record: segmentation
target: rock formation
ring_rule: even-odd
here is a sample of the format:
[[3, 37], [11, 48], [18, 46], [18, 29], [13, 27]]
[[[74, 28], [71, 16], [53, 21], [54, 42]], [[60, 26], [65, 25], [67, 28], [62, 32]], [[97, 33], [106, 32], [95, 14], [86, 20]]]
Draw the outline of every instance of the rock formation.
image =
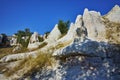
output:
[[[55, 25], [55, 26], [47, 38], [44, 42], [45, 42], [49, 43], [45, 47], [41, 48], [38, 50], [26, 53], [8, 55], [0, 59], [1, 62], [7, 62], [13, 60], [18, 60], [28, 58], [29, 56], [34, 57], [36, 57], [38, 52], [39, 51], [47, 53], [52, 53], [52, 57], [56, 60], [56, 65], [51, 68], [47, 68], [47, 65], [52, 65], [48, 63], [50, 62], [50, 61], [42, 68], [36, 70], [36, 72], [33, 71], [29, 76], [24, 76], [19, 79], [22, 80], [28, 77], [33, 80], [83, 80], [120, 80], [120, 37], [119, 39], [120, 31], [120, 15], [120, 7], [116, 6], [107, 14], [108, 15], [102, 16], [99, 12], [93, 11], [88, 11], [88, 9], [84, 10], [83, 16], [79, 15], [77, 17], [75, 21], [75, 23], [71, 23], [70, 27], [66, 35], [61, 38], [61, 34], [58, 28], [58, 25]], [[36, 48], [39, 46], [38, 33], [35, 33], [31, 36], [30, 41], [28, 47], [30, 49]], [[38, 66], [39, 68], [39, 63], [35, 68]], [[114, 44], [111, 42], [115, 42]], [[36, 59], [39, 60], [41, 59]]]
[[59, 38], [60, 38], [61, 34], [60, 30], [58, 29], [58, 25], [56, 24], [52, 31], [50, 33], [45, 41], [46, 42], [49, 44], [56, 42]]
[[32, 33], [32, 35], [29, 42], [28, 47], [28, 49], [32, 50], [30, 49], [35, 49], [39, 47], [40, 43], [38, 39], [38, 33], [36, 32], [35, 31], [33, 35]]
[[12, 46], [17, 45], [17, 36], [15, 35], [13, 35], [11, 40], [10, 41], [10, 45]]
[[103, 24], [101, 16], [99, 12], [93, 11], [88, 11], [88, 9], [85, 9], [83, 14], [83, 18], [84, 26], [87, 28], [88, 38], [96, 41], [105, 41], [105, 34], [106, 36], [105, 31], [106, 31], [105, 28], [104, 24]]
[[106, 19], [107, 17], [109, 21], [110, 20], [112, 22], [120, 23], [120, 7], [117, 5], [115, 5], [111, 11], [106, 15], [105, 14]]

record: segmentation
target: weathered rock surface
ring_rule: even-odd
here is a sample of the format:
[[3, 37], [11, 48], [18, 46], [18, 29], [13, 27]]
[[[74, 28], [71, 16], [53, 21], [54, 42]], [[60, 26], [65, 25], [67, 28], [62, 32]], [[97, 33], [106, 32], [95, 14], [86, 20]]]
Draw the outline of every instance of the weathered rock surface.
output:
[[15, 35], [13, 35], [11, 40], [10, 41], [10, 45], [12, 46], [17, 45], [17, 36]]
[[106, 30], [105, 29], [105, 25], [103, 24], [101, 16], [99, 12], [93, 11], [88, 11], [87, 7], [84, 11], [83, 16], [83, 20], [85, 28], [86, 27], [88, 35], [88, 38], [92, 40], [101, 41], [106, 41], [105, 36], [106, 36], [105, 32]]
[[34, 35], [33, 33], [31, 37], [28, 45], [28, 49], [31, 49], [29, 50], [34, 49], [35, 49], [39, 47], [40, 43], [38, 37], [38, 33], [36, 32], [34, 32]]
[[120, 71], [119, 66], [120, 68], [120, 65], [115, 65], [119, 63], [115, 63], [114, 61], [115, 60], [111, 58], [107, 58], [103, 59], [99, 57], [95, 57], [79, 56], [73, 56], [66, 58], [66, 61], [62, 62], [63, 61], [59, 61], [58, 66], [54, 66], [54, 68], [50, 69], [43, 69], [37, 72], [34, 72], [30, 77], [30, 79], [35, 80], [119, 80], [120, 78], [120, 74], [119, 76]]
[[112, 56], [113, 56], [114, 51], [116, 51], [118, 50], [114, 47], [116, 46], [111, 46], [110, 44], [103, 42], [92, 41], [88, 39], [87, 38], [84, 42], [80, 42], [79, 39], [75, 39], [73, 43], [70, 45], [64, 48], [59, 49], [54, 52], [53, 55], [56, 56], [61, 56], [76, 55], [80, 55], [89, 56], [100, 57], [104, 57], [102, 58], [108, 57], [108, 53], [110, 58]]
[[113, 8], [105, 17], [109, 19], [107, 20], [110, 20], [112, 22], [120, 23], [120, 7], [117, 5], [116, 4]]
[[60, 30], [58, 29], [58, 25], [56, 24], [52, 31], [50, 33], [45, 41], [46, 42], [49, 44], [56, 42], [59, 38], [60, 38], [61, 34]]
[[39, 51], [33, 51], [31, 52], [21, 53], [15, 54], [4, 56], [4, 57], [0, 59], [0, 62], [6, 62], [13, 61], [17, 60], [26, 59], [30, 57], [36, 57], [38, 52]]

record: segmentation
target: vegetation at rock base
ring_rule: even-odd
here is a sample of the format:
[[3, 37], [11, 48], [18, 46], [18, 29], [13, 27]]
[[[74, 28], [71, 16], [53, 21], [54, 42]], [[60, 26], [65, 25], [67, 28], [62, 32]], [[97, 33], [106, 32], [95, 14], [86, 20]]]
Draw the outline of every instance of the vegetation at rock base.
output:
[[13, 51], [14, 47], [8, 47], [4, 48], [0, 48], [0, 59], [5, 56], [7, 55], [20, 53], [26, 52], [30, 51], [26, 48], [21, 48], [21, 49], [14, 52]]
[[46, 39], [50, 33], [51, 32], [47, 31], [44, 33], [45, 37]]
[[118, 39], [120, 36], [120, 23], [110, 22], [107, 18], [103, 17], [105, 26], [106, 26], [106, 39], [108, 39], [109, 43], [111, 43], [120, 44], [120, 39]]
[[27, 47], [28, 44], [31, 36], [32, 34], [32, 32], [30, 32], [30, 29], [26, 28], [24, 31], [20, 30], [15, 34], [17, 37], [17, 43], [21, 44], [23, 47]]
[[69, 27], [70, 21], [68, 21], [64, 22], [63, 20], [59, 20], [58, 25], [58, 27], [60, 31], [63, 35], [67, 33]]
[[44, 41], [43, 37], [39, 36], [38, 35], [39, 42], [43, 42]]
[[52, 66], [55, 62], [54, 57], [53, 59], [52, 54], [45, 53], [41, 52], [39, 52], [39, 55], [35, 58], [33, 58], [29, 57], [28, 59], [24, 59], [24, 60], [20, 62], [21, 63], [10, 70], [6, 72], [5, 73], [6, 76], [10, 76], [14, 74], [20, 74], [20, 72], [22, 76], [25, 75], [29, 75], [35, 71], [39, 69], [39, 70], [43, 68], [44, 67], [46, 67], [51, 66], [52, 68]]
[[39, 44], [39, 49], [47, 45], [49, 43], [43, 42], [40, 46]]

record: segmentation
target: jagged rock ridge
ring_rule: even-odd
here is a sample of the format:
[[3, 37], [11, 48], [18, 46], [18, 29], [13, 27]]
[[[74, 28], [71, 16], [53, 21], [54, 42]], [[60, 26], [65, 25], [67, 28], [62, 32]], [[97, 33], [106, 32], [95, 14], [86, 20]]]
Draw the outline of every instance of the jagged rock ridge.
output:
[[[105, 22], [108, 20], [108, 22], [113, 23], [111, 22], [120, 23], [120, 18], [119, 20], [120, 15], [119, 10], [120, 8], [117, 6], [115, 6], [112, 11], [111, 11], [105, 16], [101, 16], [100, 12], [92, 11], [87, 10], [89, 9], [85, 9], [84, 12], [83, 17], [82, 15], [78, 15], [75, 21], [75, 23], [71, 23], [70, 28], [67, 33], [66, 35], [61, 38], [60, 39], [61, 34], [58, 28], [58, 25], [55, 25], [54, 29], [51, 32], [48, 37], [44, 42], [46, 42], [49, 44], [46, 46], [39, 50], [45, 52], [52, 48], [53, 50], [53, 56], [57, 57], [58, 59], [56, 64], [58, 64], [58, 65], [51, 69], [43, 69], [39, 71], [35, 72], [30, 75], [30, 78], [34, 80], [84, 80], [82, 79], [89, 80], [119, 80], [120, 78], [120, 68], [119, 70], [120, 64], [120, 58], [119, 60], [120, 54], [120, 45], [118, 42], [113, 45], [114, 44], [107, 43], [109, 42], [109, 38], [106, 38], [107, 34], [107, 27]], [[16, 59], [23, 59], [30, 56], [33, 57], [37, 56], [37, 51], [36, 51], [29, 53], [31, 52], [26, 53], [11, 55], [6, 56], [1, 59], [1, 62], [5, 62]], [[70, 41], [70, 43], [66, 45], [59, 48], [55, 48], [58, 47], [60, 43], [64, 44]], [[63, 61], [59, 58], [65, 58], [65, 61]], [[115, 37], [116, 40], [119, 40], [119, 37]], [[118, 26], [118, 32], [117, 33], [120, 32], [120, 30]], [[112, 34], [116, 33], [115, 32], [110, 33]], [[24, 79], [23, 77], [20, 79]], [[114, 17], [119, 16], [116, 18]], [[113, 42], [115, 41], [114, 39]], [[113, 19], [112, 17], [113, 15]]]

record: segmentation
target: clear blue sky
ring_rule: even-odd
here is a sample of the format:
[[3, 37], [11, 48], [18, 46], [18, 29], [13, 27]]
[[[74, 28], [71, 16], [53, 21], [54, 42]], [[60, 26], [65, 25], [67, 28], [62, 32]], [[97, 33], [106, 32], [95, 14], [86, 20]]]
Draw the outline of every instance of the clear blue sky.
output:
[[26, 28], [31, 28], [29, 29], [33, 32], [36, 31], [42, 34], [47, 31], [51, 31], [54, 26], [60, 19], [65, 20], [63, 21], [70, 20], [72, 22], [74, 22], [77, 15], [79, 14], [83, 14], [84, 8], [88, 8], [90, 10], [95, 10], [101, 12], [102, 15], [106, 14], [115, 4], [118, 4], [120, 7], [120, 0], [0, 0], [0, 33], [6, 33], [7, 35], [11, 35], [15, 33], [19, 30], [24, 30]]

